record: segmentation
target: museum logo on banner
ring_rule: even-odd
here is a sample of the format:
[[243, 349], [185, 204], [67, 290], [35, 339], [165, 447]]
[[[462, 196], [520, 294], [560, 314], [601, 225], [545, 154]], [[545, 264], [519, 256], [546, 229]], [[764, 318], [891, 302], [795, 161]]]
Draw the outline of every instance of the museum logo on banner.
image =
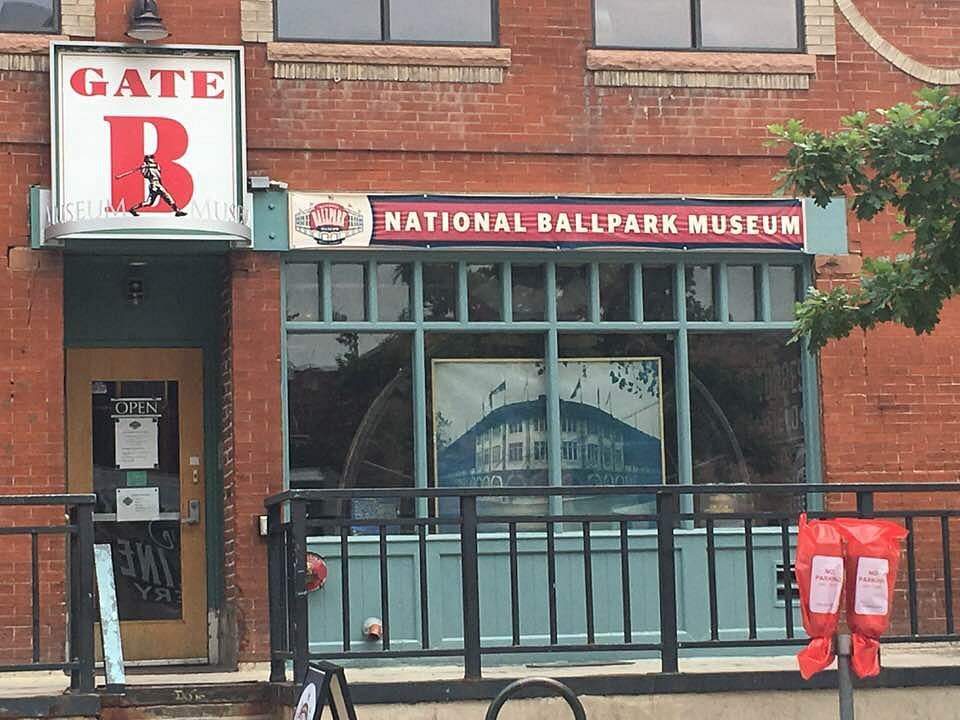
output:
[[242, 62], [241, 48], [219, 47], [131, 46], [62, 42], [51, 46], [52, 136], [53, 179], [50, 206], [43, 211], [44, 240], [49, 243], [81, 237], [209, 239], [227, 239], [248, 245], [251, 237], [246, 190]]

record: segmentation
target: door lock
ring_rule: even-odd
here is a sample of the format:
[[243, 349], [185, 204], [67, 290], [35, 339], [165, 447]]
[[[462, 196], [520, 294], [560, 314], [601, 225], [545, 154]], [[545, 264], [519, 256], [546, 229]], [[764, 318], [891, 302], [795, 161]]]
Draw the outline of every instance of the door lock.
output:
[[194, 499], [188, 501], [187, 514], [183, 521], [183, 524], [188, 525], [195, 525], [200, 523], [200, 500]]

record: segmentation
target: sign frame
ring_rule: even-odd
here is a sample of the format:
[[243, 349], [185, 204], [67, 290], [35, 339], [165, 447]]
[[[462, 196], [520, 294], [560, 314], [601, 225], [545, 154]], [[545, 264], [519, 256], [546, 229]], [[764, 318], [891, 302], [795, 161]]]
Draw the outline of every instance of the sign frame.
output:
[[[40, 208], [38, 220], [42, 227], [40, 246], [57, 247], [72, 239], [229, 241], [236, 246], [252, 247], [252, 201], [246, 187], [247, 178], [244, 50], [242, 46], [224, 45], [154, 45], [76, 41], [53, 41], [50, 46], [49, 62], [50, 68], [51, 176], [50, 208]], [[204, 219], [173, 217], [156, 213], [133, 217], [105, 215], [91, 218], [71, 218], [66, 221], [50, 221], [63, 203], [63, 112], [61, 58], [66, 53], [111, 56], [220, 58], [230, 61], [233, 98], [232, 116], [235, 136], [231, 144], [234, 156], [231, 198], [237, 217]]]

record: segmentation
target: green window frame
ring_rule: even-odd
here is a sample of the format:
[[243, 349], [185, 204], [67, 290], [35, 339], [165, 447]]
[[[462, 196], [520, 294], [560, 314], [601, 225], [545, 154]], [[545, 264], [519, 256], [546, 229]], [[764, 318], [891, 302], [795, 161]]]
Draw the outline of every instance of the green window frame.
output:
[[[559, 339], [564, 333], [657, 333], [672, 336], [675, 355], [675, 390], [678, 481], [682, 484], [694, 483], [688, 338], [691, 333], [784, 333], [792, 330], [793, 321], [783, 315], [784, 298], [775, 298], [770, 277], [792, 267], [800, 289], [812, 285], [811, 257], [800, 253], [656, 253], [510, 252], [506, 261], [503, 254], [436, 251], [351, 252], [345, 251], [291, 253], [286, 256], [281, 278], [282, 346], [282, 378], [285, 488], [290, 477], [287, 382], [287, 338], [294, 335], [347, 332], [408, 334], [411, 339], [413, 453], [414, 487], [429, 488], [426, 371], [425, 333], [543, 333], [545, 350], [547, 459], [549, 484], [560, 486], [563, 448], [558, 385]], [[816, 357], [804, 348], [800, 353], [805, 479], [810, 483], [821, 482], [821, 448]], [[332, 267], [341, 264], [363, 264], [366, 278], [363, 320], [347, 320], [334, 317]], [[377, 264], [410, 264], [410, 312], [401, 320], [380, 320]], [[454, 319], [424, 319], [424, 265], [453, 264], [456, 274]], [[532, 265], [543, 267], [545, 307], [542, 320], [513, 320], [512, 266], [528, 268]], [[557, 267], [579, 265], [587, 266], [587, 316], [579, 320], [557, 320]], [[315, 319], [304, 320], [287, 316], [287, 284], [292, 265], [315, 264], [319, 299]], [[499, 320], [471, 320], [470, 315], [470, 266], [493, 266], [499, 274]], [[610, 263], [629, 267], [629, 319], [603, 320], [601, 297], [601, 267]], [[644, 268], [671, 269], [673, 281], [672, 320], [645, 320]], [[756, 307], [753, 320], [730, 320], [729, 268], [753, 267]], [[695, 300], [694, 309], [712, 301], [713, 312], [692, 314], [708, 319], [689, 319], [686, 279], [693, 268], [712, 267], [711, 297]], [[429, 509], [422, 498], [415, 509], [423, 517]], [[585, 448], [578, 448], [578, 459], [587, 459]], [[538, 460], [540, 448], [533, 447], [529, 453]]]

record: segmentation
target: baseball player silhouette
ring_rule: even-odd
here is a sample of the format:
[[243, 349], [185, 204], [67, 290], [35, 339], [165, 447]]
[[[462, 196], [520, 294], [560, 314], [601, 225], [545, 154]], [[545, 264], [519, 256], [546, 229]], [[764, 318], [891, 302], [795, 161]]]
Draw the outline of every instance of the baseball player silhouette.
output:
[[162, 183], [160, 167], [153, 154], [144, 155], [143, 163], [137, 168], [115, 176], [115, 178], [119, 179], [132, 174], [138, 172], [148, 181], [148, 197], [143, 201], [129, 208], [128, 212], [134, 216], [140, 216], [137, 211], [145, 207], [153, 207], [161, 198], [174, 212], [175, 216], [184, 217], [187, 213], [180, 208]]

